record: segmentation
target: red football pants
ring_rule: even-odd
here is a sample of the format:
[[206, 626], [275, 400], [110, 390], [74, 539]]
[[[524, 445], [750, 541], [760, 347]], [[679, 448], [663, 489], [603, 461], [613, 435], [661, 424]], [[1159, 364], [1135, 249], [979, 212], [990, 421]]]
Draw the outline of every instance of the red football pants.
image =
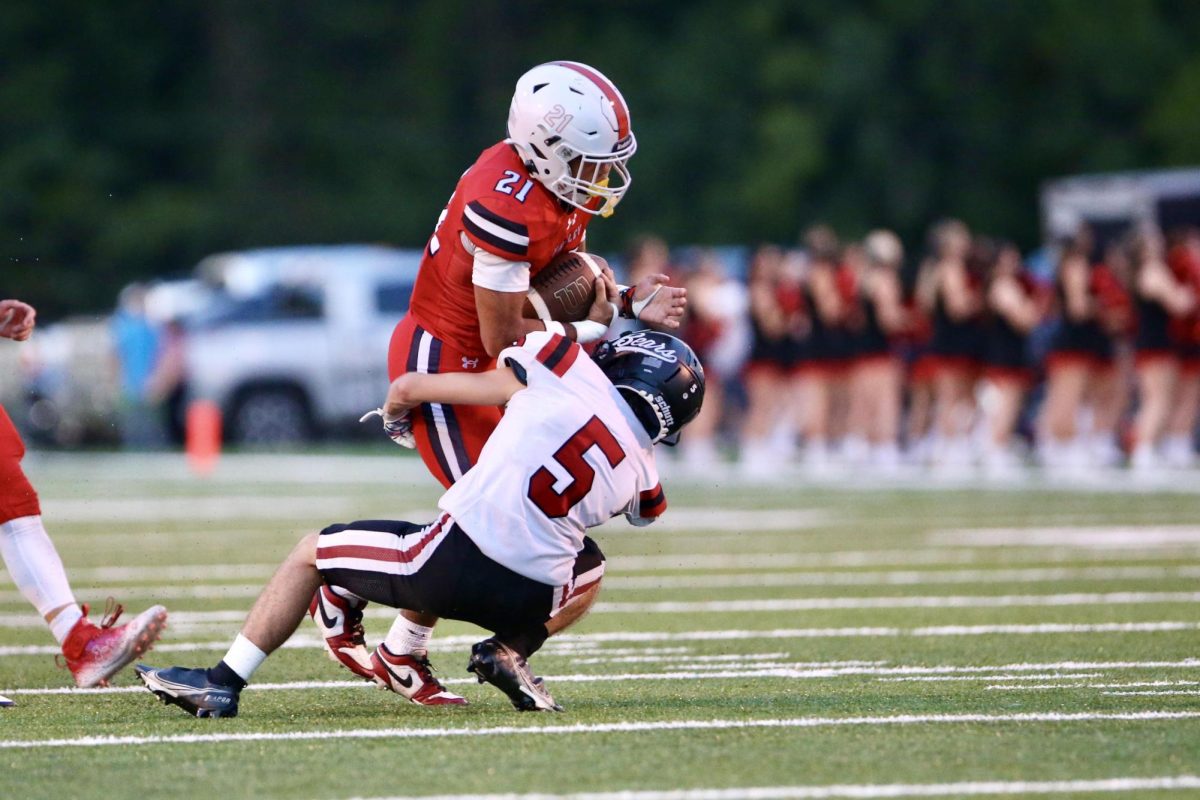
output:
[[40, 507], [37, 495], [20, 466], [20, 461], [25, 451], [23, 442], [13, 424], [2, 406], [0, 406], [0, 524], [22, 517], [40, 515]]
[[[502, 407], [496, 406], [422, 404], [411, 413], [417, 450], [432, 475], [447, 489], [477, 461], [483, 446], [502, 417]], [[435, 373], [460, 372], [484, 372], [494, 367], [494, 360], [486, 356], [469, 356], [423, 329], [410, 315], [406, 315], [394, 329], [389, 349], [388, 366], [391, 381], [406, 372]]]

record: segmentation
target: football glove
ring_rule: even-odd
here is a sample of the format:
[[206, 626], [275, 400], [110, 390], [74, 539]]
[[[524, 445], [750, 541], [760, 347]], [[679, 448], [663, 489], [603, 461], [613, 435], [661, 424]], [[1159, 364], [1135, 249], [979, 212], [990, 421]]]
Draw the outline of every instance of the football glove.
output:
[[364, 422], [375, 416], [379, 416], [382, 421], [384, 431], [396, 444], [409, 449], [414, 449], [416, 445], [410, 417], [408, 412], [395, 416], [388, 415], [383, 408], [377, 408], [364, 414], [359, 421]]

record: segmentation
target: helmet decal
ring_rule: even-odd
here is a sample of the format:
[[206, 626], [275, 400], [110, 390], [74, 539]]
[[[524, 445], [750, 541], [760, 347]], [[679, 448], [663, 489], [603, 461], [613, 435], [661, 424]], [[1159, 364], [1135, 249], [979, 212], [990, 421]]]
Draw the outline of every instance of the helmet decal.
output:
[[696, 417], [703, 402], [705, 381], [703, 368], [692, 349], [682, 340], [662, 332], [647, 329], [627, 333], [613, 340], [602, 342], [593, 355], [594, 360], [628, 403], [654, 443], [662, 441], [671, 444], [684, 426]]
[[654, 357], [669, 363], [677, 363], [678, 358], [675, 350], [671, 348], [663, 341], [647, 336], [645, 331], [636, 331], [623, 335], [612, 342], [612, 347], [619, 352], [639, 352], [645, 355]]

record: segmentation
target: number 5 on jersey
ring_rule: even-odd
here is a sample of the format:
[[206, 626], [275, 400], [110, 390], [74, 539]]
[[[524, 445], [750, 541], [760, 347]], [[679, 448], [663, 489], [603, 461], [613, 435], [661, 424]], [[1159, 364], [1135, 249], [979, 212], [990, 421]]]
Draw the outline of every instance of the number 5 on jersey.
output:
[[595, 477], [595, 470], [583, 456], [594, 446], [598, 447], [610, 466], [614, 468], [626, 458], [625, 452], [611, 432], [597, 416], [592, 416], [585, 425], [578, 430], [554, 453], [554, 460], [568, 472], [572, 480], [561, 492], [555, 491], [554, 486], [557, 480], [553, 473], [545, 466], [540, 467], [531, 478], [528, 487], [528, 497], [548, 518], [560, 518], [566, 516], [571, 508], [579, 502], [591, 491]]

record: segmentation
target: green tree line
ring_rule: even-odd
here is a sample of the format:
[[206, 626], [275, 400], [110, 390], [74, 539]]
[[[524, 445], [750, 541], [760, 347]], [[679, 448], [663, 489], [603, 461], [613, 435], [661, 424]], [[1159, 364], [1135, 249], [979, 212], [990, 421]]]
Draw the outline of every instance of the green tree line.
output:
[[182, 273], [206, 253], [227, 249], [300, 243], [374, 241], [421, 247], [458, 176], [481, 150], [502, 137], [511, 87], [524, 68], [562, 57], [594, 64], [615, 81], [628, 101], [641, 148], [631, 163], [635, 185], [616, 215], [593, 226], [593, 247], [618, 251], [638, 234], [655, 231], [675, 243], [793, 242], [802, 226], [821, 219], [852, 236], [884, 224], [918, 245], [928, 222], [948, 214], [1030, 246], [1038, 241], [1037, 191], [1042, 181], [1062, 174], [1200, 164], [1200, 4], [1183, 0], [784, 0], [570, 3], [443, 0], [203, 0], [88, 2], [81, 0], [11, 0], [0, 8], [0, 292], [30, 299], [48, 316], [109, 308], [119, 286], [133, 278]]

